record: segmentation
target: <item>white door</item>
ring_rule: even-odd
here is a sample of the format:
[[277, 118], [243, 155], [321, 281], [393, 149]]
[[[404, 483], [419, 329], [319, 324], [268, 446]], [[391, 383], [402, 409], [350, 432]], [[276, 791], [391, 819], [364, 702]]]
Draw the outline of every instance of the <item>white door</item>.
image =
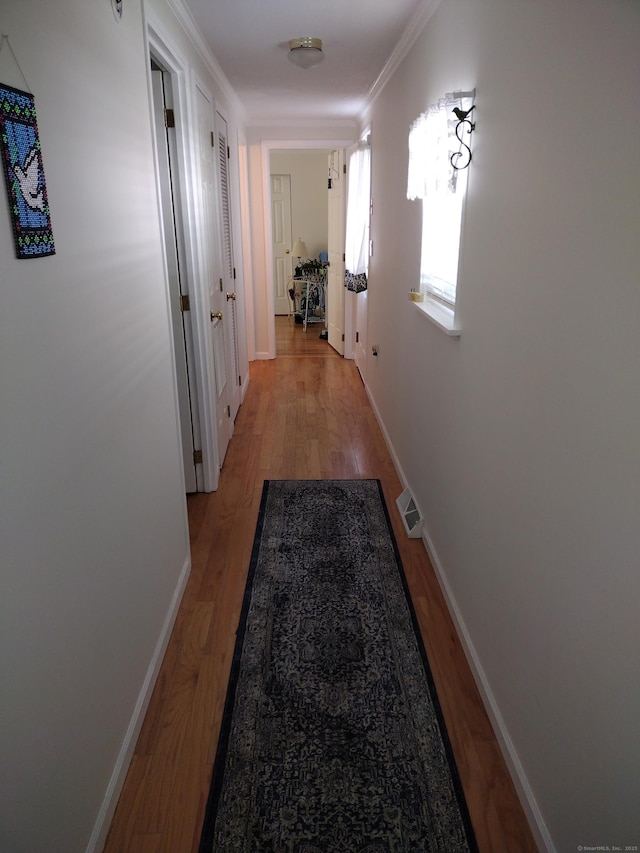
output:
[[170, 305], [173, 336], [184, 471], [186, 492], [197, 492], [199, 479], [202, 488], [202, 464], [196, 462], [195, 450], [200, 448], [199, 425], [194, 414], [196, 410], [195, 385], [189, 382], [189, 362], [193, 371], [193, 348], [186, 282], [181, 275], [180, 259], [185, 257], [177, 184], [175, 130], [173, 122], [166, 119], [167, 111], [173, 108], [170, 76], [152, 63], [152, 78], [155, 134], [158, 159], [158, 171], [166, 261], [169, 284]]
[[211, 395], [216, 402], [212, 418], [216, 424], [218, 445], [218, 465], [222, 467], [230, 437], [230, 426], [225, 345], [225, 306], [224, 286], [222, 278], [216, 275], [216, 250], [219, 245], [219, 236], [216, 230], [216, 197], [215, 192], [216, 170], [213, 142], [214, 110], [212, 101], [200, 88], [196, 86], [198, 133], [198, 147], [201, 188], [202, 220], [201, 248], [203, 271], [207, 284], [210, 310], [214, 384]]
[[221, 230], [223, 257], [223, 290], [225, 297], [222, 308], [225, 328], [226, 366], [226, 376], [228, 399], [229, 435], [233, 433], [234, 421], [240, 405], [241, 393], [241, 384], [238, 351], [238, 312], [236, 284], [236, 272], [233, 248], [233, 234], [231, 208], [231, 193], [229, 164], [231, 153], [228, 137], [227, 123], [224, 117], [218, 112], [216, 116], [216, 125], [218, 145], [217, 150], [218, 154], [220, 197]]
[[345, 149], [337, 149], [330, 152], [328, 160], [330, 185], [328, 192], [328, 253], [329, 265], [327, 277], [326, 311], [328, 331], [328, 342], [339, 354], [344, 355], [344, 277], [346, 177], [345, 168]]
[[354, 294], [355, 310], [354, 327], [355, 325], [354, 359], [357, 367], [364, 381], [366, 382], [367, 348], [367, 330], [368, 292], [366, 290], [358, 294]]
[[290, 279], [293, 273], [291, 252], [292, 244], [291, 199], [291, 175], [271, 174], [271, 211], [272, 233], [272, 247], [274, 271], [275, 315], [289, 314], [291, 310], [291, 302], [288, 291]]

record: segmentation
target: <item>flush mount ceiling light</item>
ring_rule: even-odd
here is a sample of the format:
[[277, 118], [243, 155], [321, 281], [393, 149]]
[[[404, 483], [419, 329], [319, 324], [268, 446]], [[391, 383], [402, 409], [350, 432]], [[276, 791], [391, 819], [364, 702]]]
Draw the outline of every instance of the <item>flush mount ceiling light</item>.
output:
[[322, 50], [322, 39], [311, 37], [302, 37], [289, 40], [289, 45], [290, 49], [288, 55], [289, 60], [297, 66], [307, 69], [316, 65], [324, 59], [324, 54]]

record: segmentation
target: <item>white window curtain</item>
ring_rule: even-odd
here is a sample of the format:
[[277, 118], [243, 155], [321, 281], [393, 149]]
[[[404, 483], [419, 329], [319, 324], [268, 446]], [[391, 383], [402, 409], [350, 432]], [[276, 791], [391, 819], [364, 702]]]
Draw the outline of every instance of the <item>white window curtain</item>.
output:
[[350, 151], [348, 171], [348, 184], [345, 255], [345, 287], [356, 292], [366, 289], [367, 283], [369, 252], [370, 190], [371, 171], [370, 166], [370, 143], [363, 140]]
[[407, 199], [423, 199], [434, 193], [455, 193], [458, 185], [459, 172], [453, 168], [450, 157], [462, 147], [454, 131], [458, 120], [452, 110], [456, 107], [466, 111], [473, 105], [474, 92], [449, 93], [416, 119], [411, 127], [409, 135], [409, 160], [407, 190]]
[[450, 158], [463, 147], [455, 133], [458, 120], [452, 109], [456, 107], [467, 111], [473, 104], [474, 92], [456, 92], [445, 96], [415, 120], [409, 134], [409, 159], [407, 189], [407, 198], [422, 200], [423, 221], [420, 290], [450, 305], [455, 305], [457, 273], [463, 202], [467, 180], [467, 170], [454, 170]]

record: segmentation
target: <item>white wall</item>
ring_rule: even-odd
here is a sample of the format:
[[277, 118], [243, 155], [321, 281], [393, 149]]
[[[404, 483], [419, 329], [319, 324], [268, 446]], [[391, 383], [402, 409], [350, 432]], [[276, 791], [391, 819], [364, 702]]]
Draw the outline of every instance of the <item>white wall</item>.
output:
[[291, 176], [291, 206], [293, 241], [300, 237], [304, 240], [311, 258], [317, 258], [321, 251], [327, 251], [328, 239], [328, 161], [329, 149], [318, 151], [312, 150], [278, 149], [271, 151], [271, 174], [287, 174]]
[[[638, 770], [640, 763], [640, 622], [638, 618], [640, 531], [640, 406], [639, 169], [640, 5], [630, 0], [443, 0], [416, 44], [371, 109], [374, 211], [371, 231], [375, 249], [370, 268], [368, 341], [379, 345], [379, 357], [367, 363], [369, 390], [425, 517], [430, 539], [495, 714], [531, 789], [530, 807], [540, 806], [540, 843], [547, 827], [556, 849], [565, 853], [583, 845], [639, 843]], [[406, 199], [407, 134], [411, 121], [443, 92], [477, 86], [477, 120], [460, 266], [461, 339], [451, 340], [429, 323], [407, 299], [407, 290], [418, 283], [421, 209]]]
[[[85, 851], [141, 694], [161, 651], [158, 644], [189, 566], [188, 533], [176, 411], [171, 341], [159, 234], [140, 0], [127, 0], [121, 24], [116, 22], [109, 2], [1, 1], [0, 30], [8, 36], [35, 97], [57, 254], [51, 258], [15, 260], [4, 186], [0, 203], [0, 534], [2, 562], [0, 601], [1, 762], [0, 849], [14, 853]], [[19, 73], [3, 49], [0, 74], [2, 81], [24, 87]]]

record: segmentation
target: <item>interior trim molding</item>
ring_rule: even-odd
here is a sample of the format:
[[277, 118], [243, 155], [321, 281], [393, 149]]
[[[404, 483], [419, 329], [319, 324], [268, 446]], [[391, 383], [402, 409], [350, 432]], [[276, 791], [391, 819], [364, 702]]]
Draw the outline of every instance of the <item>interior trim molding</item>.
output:
[[[202, 468], [197, 475], [197, 487], [205, 492], [216, 491], [219, 475], [217, 431], [212, 418], [214, 407], [210, 397], [211, 381], [211, 362], [206, 348], [210, 335], [209, 303], [208, 290], [201, 283], [199, 272], [200, 255], [197, 239], [199, 216], [199, 209], [194, 200], [197, 195], [191, 145], [194, 103], [192, 95], [193, 87], [200, 85], [190, 72], [188, 63], [174, 41], [154, 15], [148, 15], [145, 8], [146, 46], [148, 56], [153, 55], [171, 77], [175, 112], [177, 117], [176, 136], [178, 155], [176, 164], [180, 190], [174, 198], [174, 204], [180, 207], [184, 224], [185, 277], [191, 297], [191, 321], [195, 362], [194, 383], [196, 390], [196, 419], [199, 423], [203, 459]], [[150, 65], [147, 63], [147, 80], [151, 119], [154, 108]], [[154, 143], [154, 169], [157, 174], [158, 167], [154, 125], [152, 121], [151, 127]], [[171, 301], [168, 276], [165, 268], [165, 285], [168, 307]], [[160, 217], [157, 226], [162, 229]]]
[[214, 78], [237, 117], [245, 126], [249, 124], [247, 112], [218, 62], [204, 39], [191, 13], [182, 0], [167, 0], [168, 5], [179, 23], [191, 41], [197, 52]]
[[358, 114], [361, 121], [365, 119], [368, 111], [385, 87], [422, 32], [427, 23], [443, 0], [423, 0], [416, 12], [408, 24], [395, 48], [365, 98], [363, 106]]
[[[321, 149], [329, 153], [332, 149], [347, 148], [354, 143], [352, 139], [327, 139], [323, 140], [301, 139], [261, 139], [262, 184], [263, 190], [263, 222], [264, 234], [266, 287], [267, 305], [271, 306], [275, 305], [275, 289], [273, 269], [271, 203], [270, 162], [270, 155], [272, 150], [285, 149]], [[268, 351], [267, 358], [272, 359], [276, 357], [275, 315], [272, 311], [269, 316], [268, 333]], [[261, 354], [256, 354], [256, 358], [260, 358]]]
[[292, 117], [273, 118], [267, 117], [258, 117], [250, 119], [250, 128], [280, 128], [290, 129], [297, 138], [300, 128], [320, 129], [325, 130], [328, 128], [333, 131], [349, 131], [356, 139], [358, 126], [356, 119], [342, 118], [328, 118], [324, 119], [312, 118], [297, 119]]

